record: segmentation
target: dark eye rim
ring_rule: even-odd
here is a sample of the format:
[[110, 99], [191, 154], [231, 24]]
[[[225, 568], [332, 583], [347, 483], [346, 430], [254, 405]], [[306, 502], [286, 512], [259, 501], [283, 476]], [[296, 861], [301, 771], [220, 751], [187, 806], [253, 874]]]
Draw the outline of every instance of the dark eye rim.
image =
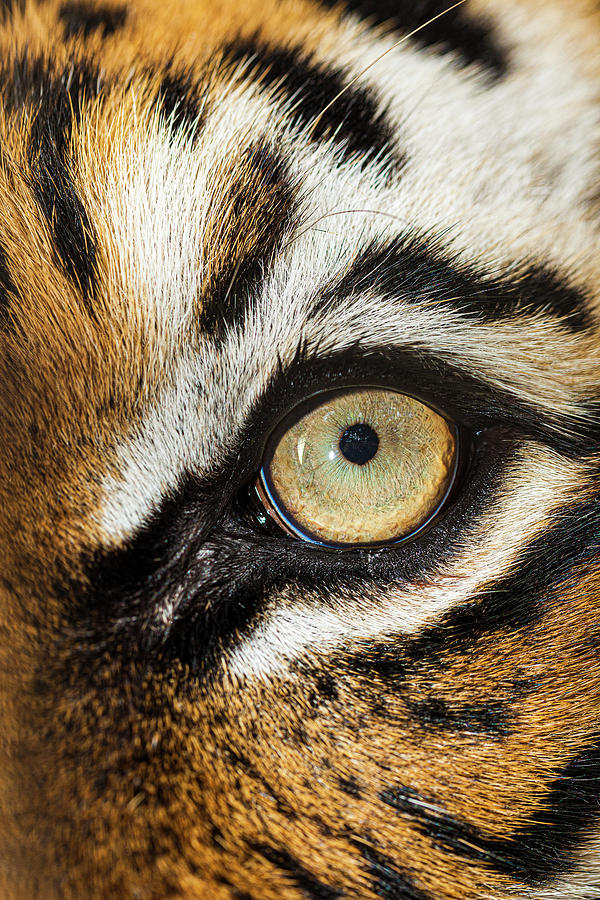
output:
[[[268, 527], [269, 522], [290, 539], [318, 549], [346, 552], [360, 550], [395, 548], [414, 540], [432, 527], [446, 511], [460, 486], [461, 476], [469, 465], [471, 442], [465, 428], [451, 418], [444, 410], [421, 397], [416, 393], [400, 390], [389, 384], [376, 383], [354, 384], [314, 393], [293, 407], [272, 430], [266, 441], [261, 465], [250, 486], [251, 503], [258, 523], [264, 527]], [[455, 452], [453, 470], [443, 497], [429, 516], [415, 529], [407, 535], [376, 542], [339, 543], [325, 541], [309, 533], [283, 512], [285, 507], [269, 476], [268, 467], [274, 451], [283, 434], [303, 416], [338, 395], [346, 396], [354, 392], [362, 392], [368, 390], [379, 390], [393, 392], [411, 397], [434, 411], [444, 419], [451, 429], [455, 440]]]

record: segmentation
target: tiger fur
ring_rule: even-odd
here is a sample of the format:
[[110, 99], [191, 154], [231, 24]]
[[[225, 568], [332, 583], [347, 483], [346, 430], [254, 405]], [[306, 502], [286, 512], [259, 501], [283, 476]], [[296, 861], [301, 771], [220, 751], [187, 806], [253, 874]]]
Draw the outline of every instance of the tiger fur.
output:
[[[350, 0], [349, 5], [303, 0], [3, 1], [0, 31], [0, 366], [0, 592], [0, 898], [95, 898], [486, 900], [597, 900], [600, 896], [600, 515], [598, 506], [600, 134], [600, 7], [593, 1], [468, 0], [451, 8], [434, 0]], [[470, 454], [449, 507], [412, 541], [376, 548], [328, 550], [262, 525], [248, 508], [247, 492], [272, 429], [307, 396], [357, 385], [382, 385], [420, 397], [469, 431]]]

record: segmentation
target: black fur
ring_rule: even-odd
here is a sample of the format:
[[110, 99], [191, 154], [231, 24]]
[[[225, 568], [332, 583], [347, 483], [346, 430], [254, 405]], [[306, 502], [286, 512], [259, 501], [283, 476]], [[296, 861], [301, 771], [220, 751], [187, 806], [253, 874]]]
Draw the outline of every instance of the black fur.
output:
[[240, 175], [232, 178], [228, 186], [227, 222], [233, 233], [220, 236], [224, 242], [237, 240], [245, 222], [253, 237], [243, 255], [232, 259], [214, 278], [207, 289], [200, 318], [201, 328], [220, 336], [228, 327], [243, 327], [247, 305], [257, 293], [272, 261], [289, 235], [296, 206], [296, 186], [282, 158], [267, 146], [255, 143], [243, 151], [245, 159], [239, 162]]
[[[567, 457], [593, 456], [600, 442], [600, 405], [591, 399], [596, 389], [590, 384], [590, 400], [582, 399], [578, 405], [581, 417], [576, 420], [540, 409], [534, 402], [528, 403], [480, 377], [471, 376], [447, 361], [442, 353], [414, 346], [407, 342], [405, 346], [372, 346], [365, 350], [360, 345], [333, 355], [309, 357], [300, 349], [298, 357], [286, 370], [285, 375], [289, 387], [285, 396], [288, 408], [317, 392], [347, 386], [382, 385], [417, 397], [452, 420], [477, 433], [500, 425], [509, 434], [542, 442]], [[273, 378], [273, 394], [267, 395], [277, 410], [279, 400], [275, 394], [280, 377], [278, 372]], [[342, 322], [343, 304], [339, 303], [339, 318]], [[552, 379], [552, 372], [544, 376]]]
[[[477, 434], [499, 425], [508, 437], [526, 438], [541, 442], [567, 457], [593, 456], [600, 442], [600, 404], [582, 399], [578, 406], [581, 416], [578, 420], [541, 409], [533, 402], [527, 403], [484, 379], [466, 374], [459, 366], [448, 363], [441, 353], [420, 348], [409, 344], [397, 347], [386, 345], [364, 349], [359, 345], [342, 352], [325, 356], [308, 356], [300, 346], [297, 358], [286, 367], [283, 380], [279, 371], [275, 373], [263, 399], [250, 418], [265, 429], [265, 412], [269, 412], [271, 430], [290, 408], [318, 392], [352, 386], [381, 385], [415, 396], [458, 424]], [[340, 306], [339, 316], [342, 321], [343, 310]], [[596, 388], [590, 384], [590, 396]]]
[[[403, 36], [418, 29], [409, 40], [418, 47], [426, 47], [443, 54], [452, 53], [459, 66], [479, 65], [490, 75], [493, 81], [499, 81], [509, 70], [508, 54], [489, 23], [461, 7], [449, 9], [455, 0], [345, 0], [347, 8], [373, 23], [384, 25]], [[338, 0], [320, 0], [326, 6], [334, 6]], [[425, 24], [438, 15], [437, 21]]]
[[[580, 567], [593, 561], [600, 551], [600, 504], [594, 497], [574, 505], [560, 516], [523, 550], [515, 562], [512, 571], [485, 586], [482, 596], [462, 603], [442, 616], [438, 622], [424, 629], [413, 639], [398, 635], [386, 641], [371, 644], [363, 652], [343, 655], [339, 660], [344, 669], [369, 678], [375, 676], [383, 682], [386, 690], [405, 694], [415, 671], [423, 665], [430, 671], [433, 665], [444, 667], [454, 656], [473, 653], [478, 641], [500, 632], [525, 632], [541, 619], [549, 603], [562, 603], [557, 588], [571, 578]], [[479, 725], [494, 727], [494, 717], [488, 719], [490, 700], [481, 700]], [[499, 734], [507, 724], [506, 713], [502, 705], [498, 710], [500, 717], [495, 726]], [[456, 727], [466, 715], [459, 705], [454, 711]], [[519, 690], [526, 690], [526, 685], [520, 684]], [[470, 712], [477, 712], [479, 702]], [[425, 707], [422, 712], [433, 712]], [[519, 691], [511, 691], [517, 697]], [[468, 723], [463, 721], [466, 731]]]
[[315, 681], [316, 695], [311, 697], [312, 705], [318, 705], [337, 701], [338, 697], [338, 688], [332, 675], [328, 674], [320, 674]]
[[[407, 658], [414, 663], [426, 658], [429, 662], [448, 653], [470, 653], [478, 640], [490, 634], [501, 631], [522, 631], [539, 622], [558, 587], [573, 577], [573, 572], [593, 561], [600, 551], [600, 503], [596, 495], [562, 511], [553, 524], [549, 526], [522, 551], [508, 574], [485, 586], [483, 595], [448, 612], [437, 625], [431, 625], [407, 646]], [[555, 602], [562, 602], [559, 593]]]
[[11, 276], [5, 249], [0, 244], [0, 330], [10, 328], [10, 304], [13, 297], [17, 296], [18, 292], [17, 288]]
[[161, 79], [157, 99], [157, 103], [163, 114], [170, 122], [175, 132], [183, 129], [197, 135], [202, 126], [206, 113], [205, 105], [206, 99], [202, 90], [189, 69], [175, 68], [171, 63], [166, 69]]
[[372, 889], [376, 895], [387, 900], [433, 900], [430, 895], [415, 886], [407, 873], [400, 870], [392, 859], [371, 846], [356, 842], [367, 864], [369, 873], [372, 879]]
[[384, 790], [379, 798], [397, 812], [417, 822], [419, 829], [444, 851], [480, 863], [497, 873], [507, 875], [530, 886], [542, 885], [570, 871], [576, 864], [576, 854], [581, 844], [600, 821], [600, 736], [594, 736], [592, 742], [586, 746], [545, 785], [546, 791], [526, 824], [519, 827], [507, 838], [499, 838], [485, 835], [477, 828], [446, 813], [439, 812], [439, 803], [429, 798], [424, 798], [411, 788], [397, 786]]
[[583, 840], [597, 829], [600, 819], [600, 733], [568, 763], [556, 773], [556, 777], [548, 784], [548, 794], [540, 804], [531, 821], [516, 831], [505, 842], [512, 851], [507, 865], [521, 880], [533, 885], [547, 881], [576, 867], [576, 853]]
[[[64, 149], [72, 124], [72, 116], [79, 117], [81, 100], [85, 96], [95, 98], [103, 87], [98, 66], [90, 60], [73, 58], [70, 64], [57, 73], [50, 59], [43, 56], [30, 54], [26, 48], [16, 55], [3, 60], [0, 69], [0, 95], [2, 104], [8, 113], [40, 110], [32, 137], [39, 139], [45, 131], [49, 131], [59, 140], [60, 148]], [[68, 101], [73, 105], [71, 111]]]
[[285, 849], [277, 849], [267, 844], [253, 844], [252, 849], [261, 855], [287, 876], [295, 887], [301, 890], [303, 895], [309, 900], [335, 900], [345, 895], [343, 891], [319, 881], [314, 875]]
[[437, 696], [430, 696], [424, 699], [406, 699], [406, 705], [412, 715], [418, 720], [418, 724], [436, 730], [440, 729], [452, 732], [461, 732], [486, 735], [490, 737], [504, 737], [510, 732], [511, 712], [507, 704], [498, 700], [490, 700], [467, 703], [450, 702]]
[[343, 304], [348, 296], [367, 289], [375, 290], [390, 301], [404, 303], [423, 302], [439, 304], [481, 322], [507, 321], [516, 325], [523, 316], [542, 313], [544, 320], [555, 316], [569, 331], [578, 332], [591, 326], [592, 322], [585, 295], [553, 270], [533, 266], [518, 276], [491, 277], [453, 258], [433, 242], [400, 236], [384, 244], [375, 242], [362, 250], [350, 268], [323, 290], [317, 309], [322, 309]]
[[355, 84], [349, 86], [351, 78], [346, 72], [333, 66], [317, 62], [303, 50], [291, 48], [274, 48], [256, 41], [240, 41], [225, 48], [226, 57], [234, 63], [246, 63], [264, 85], [274, 90], [276, 96], [287, 103], [289, 120], [297, 124], [299, 133], [318, 141], [334, 140], [343, 159], [357, 158], [362, 162], [378, 159], [387, 164], [390, 169], [398, 170], [405, 161], [397, 149], [394, 130], [384, 111], [380, 111], [378, 98], [374, 90]]
[[127, 17], [127, 5], [106, 6], [100, 3], [96, 4], [87, 0], [71, 0], [62, 5], [59, 10], [59, 18], [63, 25], [65, 37], [70, 38], [77, 36], [87, 37], [93, 32], [99, 32], [104, 39], [124, 27]]
[[360, 798], [363, 792], [358, 782], [354, 776], [347, 777], [338, 777], [338, 783], [343, 792], [354, 798]]
[[0, 87], [5, 107], [9, 112], [18, 112], [28, 107], [35, 114], [29, 141], [29, 154], [34, 194], [52, 232], [57, 263], [82, 293], [90, 308], [96, 288], [96, 238], [94, 229], [75, 185], [69, 157], [69, 141], [75, 121], [79, 118], [84, 98], [93, 99], [101, 90], [100, 72], [96, 65], [83, 59], [74, 59], [60, 72], [56, 73], [45, 59], [31, 56], [25, 51], [0, 68]]
[[25, 0], [0, 0], [0, 22], [5, 22], [11, 18], [15, 11], [19, 11], [23, 9], [25, 5]]

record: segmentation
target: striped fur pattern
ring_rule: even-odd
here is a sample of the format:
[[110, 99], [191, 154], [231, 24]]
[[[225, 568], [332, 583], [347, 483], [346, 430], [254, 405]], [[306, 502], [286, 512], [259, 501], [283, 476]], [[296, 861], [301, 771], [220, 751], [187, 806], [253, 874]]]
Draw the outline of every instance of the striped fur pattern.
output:
[[[210, 898], [214, 900], [504, 900], [596, 900], [600, 895], [600, 516], [598, 503], [600, 134], [600, 12], [593, 0], [470, 0], [449, 9], [437, 0], [245, 0], [3, 0], [0, 33], [0, 595], [0, 896], [6, 900], [73, 898]], [[473, 452], [449, 510], [414, 541], [383, 550], [324, 551], [256, 524], [245, 500], [269, 433], [293, 406], [318, 391], [363, 384], [387, 386], [419, 396], [470, 430]]]

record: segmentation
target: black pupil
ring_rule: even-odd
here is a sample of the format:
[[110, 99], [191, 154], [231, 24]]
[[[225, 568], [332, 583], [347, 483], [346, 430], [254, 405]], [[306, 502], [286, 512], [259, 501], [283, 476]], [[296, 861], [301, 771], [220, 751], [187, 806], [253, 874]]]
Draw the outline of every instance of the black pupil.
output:
[[358, 465], [363, 465], [370, 461], [376, 454], [379, 446], [379, 439], [377, 434], [367, 423], [355, 423], [346, 429], [342, 435], [339, 442], [339, 447], [341, 452], [347, 460]]

